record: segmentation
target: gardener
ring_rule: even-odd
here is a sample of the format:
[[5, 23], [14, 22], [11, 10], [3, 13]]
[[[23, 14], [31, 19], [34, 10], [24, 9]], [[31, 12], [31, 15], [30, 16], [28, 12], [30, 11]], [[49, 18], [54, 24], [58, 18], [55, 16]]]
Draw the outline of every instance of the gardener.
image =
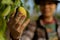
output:
[[[21, 37], [22, 39], [23, 40], [29, 40], [27, 39], [32, 40], [46, 40], [44, 39], [49, 40], [60, 40], [59, 37], [58, 31], [57, 30], [59, 26], [57, 21], [55, 17], [53, 15], [56, 10], [57, 6], [57, 5], [60, 1], [56, 0], [35, 0], [35, 3], [40, 6], [41, 16], [40, 15], [37, 21], [36, 20], [37, 27], [35, 24], [35, 27], [29, 26], [31, 28], [27, 30], [25, 34]], [[22, 33], [24, 29], [22, 30], [20, 29], [21, 32], [18, 32], [18, 31], [11, 28], [10, 27], [11, 31], [12, 32], [10, 32], [12, 40], [19, 40], [20, 39], [19, 36], [21, 35], [18, 35]], [[25, 24], [26, 24], [26, 27], [29, 22], [29, 19], [28, 19]], [[15, 26], [18, 27], [20, 26], [21, 27], [20, 23], [19, 23]], [[19, 14], [18, 17], [21, 17], [19, 15], [21, 14]], [[9, 26], [11, 25], [9, 24], [8, 24]], [[12, 19], [14, 18], [10, 18]], [[14, 20], [12, 20], [12, 21], [13, 21]], [[13, 24], [12, 23], [12, 25], [13, 25]], [[30, 25], [31, 25], [31, 24], [30, 23]], [[34, 30], [34, 28], [35, 28], [35, 29]], [[32, 35], [31, 36], [31, 34], [32, 34]]]

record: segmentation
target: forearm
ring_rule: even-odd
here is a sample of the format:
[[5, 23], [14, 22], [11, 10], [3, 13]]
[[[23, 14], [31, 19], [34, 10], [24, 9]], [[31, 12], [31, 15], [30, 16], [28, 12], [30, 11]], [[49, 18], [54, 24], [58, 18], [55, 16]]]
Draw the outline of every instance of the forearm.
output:
[[10, 34], [10, 38], [13, 40], [20, 40], [16, 38], [14, 38], [11, 34], [10, 32]]

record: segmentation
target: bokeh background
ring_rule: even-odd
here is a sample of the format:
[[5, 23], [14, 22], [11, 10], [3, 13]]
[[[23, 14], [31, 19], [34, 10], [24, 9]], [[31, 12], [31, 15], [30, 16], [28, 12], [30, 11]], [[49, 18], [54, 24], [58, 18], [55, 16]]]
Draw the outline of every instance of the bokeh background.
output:
[[[23, 3], [25, 9], [29, 11], [30, 15], [30, 18], [35, 21], [35, 19], [36, 21], [38, 17], [41, 13], [39, 7], [40, 6], [35, 5], [34, 0], [21, 0]], [[59, 21], [60, 19], [60, 3], [58, 3], [56, 12], [54, 13], [55, 17], [57, 17]], [[60, 0], [59, 0], [59, 1], [60, 1]]]

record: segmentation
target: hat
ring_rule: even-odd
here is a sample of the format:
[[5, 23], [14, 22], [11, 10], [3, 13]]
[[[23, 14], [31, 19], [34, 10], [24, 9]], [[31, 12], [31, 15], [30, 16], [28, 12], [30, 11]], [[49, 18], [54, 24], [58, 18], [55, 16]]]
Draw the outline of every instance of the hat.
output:
[[54, 2], [52, 3], [56, 2], [54, 3], [60, 3], [60, 1], [58, 0], [34, 0], [35, 4], [39, 5], [42, 1], [43, 3], [48, 2]]

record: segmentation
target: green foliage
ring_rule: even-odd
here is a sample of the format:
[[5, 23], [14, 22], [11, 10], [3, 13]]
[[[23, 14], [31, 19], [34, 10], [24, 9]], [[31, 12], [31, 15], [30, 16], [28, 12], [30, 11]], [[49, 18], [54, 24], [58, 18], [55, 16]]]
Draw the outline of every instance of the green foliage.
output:
[[10, 14], [11, 6], [7, 6], [4, 10], [0, 15], [0, 16], [4, 16], [3, 17], [8, 15], [9, 12]]
[[9, 5], [13, 3], [12, 0], [2, 0], [1, 2], [2, 4], [6, 4]]
[[55, 14], [55, 17], [59, 19], [60, 19], [60, 14]]
[[5, 33], [4, 35], [6, 28], [6, 22], [4, 18], [2, 17], [0, 17], [0, 40], [5, 40]]
[[[20, 0], [0, 0], [0, 40], [6, 40], [6, 37], [4, 33], [5, 33], [7, 25], [8, 19], [9, 19], [11, 15], [16, 9], [17, 8], [21, 6], [24, 7], [22, 1]], [[27, 18], [29, 18], [29, 12], [27, 10]], [[29, 8], [29, 7], [28, 6], [28, 8]]]
[[6, 39], [5, 34], [6, 29], [7, 25], [7, 22], [9, 18], [14, 11], [17, 7], [20, 7], [20, 0], [0, 0], [0, 40], [6, 40], [5, 37]]
[[24, 0], [25, 3], [29, 2], [27, 1], [29, 0]]
[[40, 11], [40, 10], [39, 6], [35, 5], [34, 4], [34, 8], [38, 14]]

